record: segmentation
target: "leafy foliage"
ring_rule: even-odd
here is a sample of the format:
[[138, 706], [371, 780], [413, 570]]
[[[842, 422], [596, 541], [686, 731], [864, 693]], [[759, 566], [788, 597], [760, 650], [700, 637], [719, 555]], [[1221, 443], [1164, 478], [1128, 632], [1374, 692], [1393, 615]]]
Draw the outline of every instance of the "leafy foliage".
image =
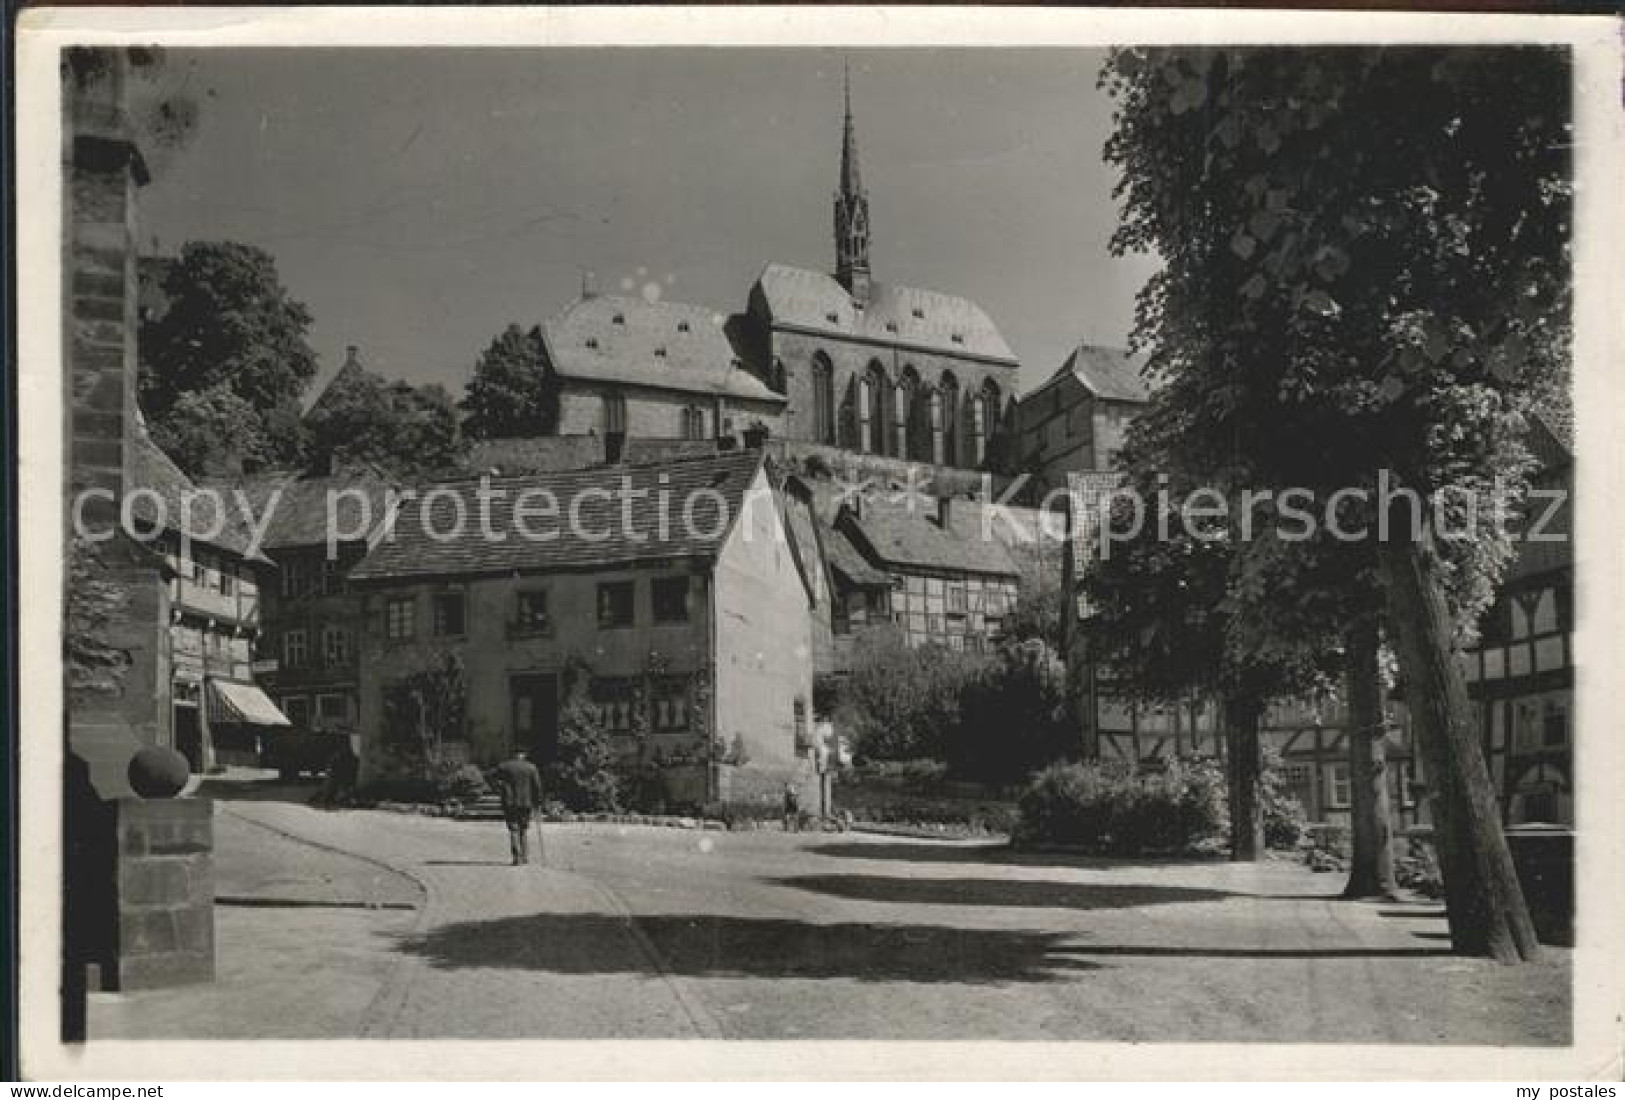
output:
[[[257, 247], [234, 242], [188, 242], [175, 260], [164, 265], [158, 286], [165, 305], [143, 320], [140, 336], [140, 402], [157, 440], [178, 446], [177, 462], [191, 475], [226, 472], [193, 463], [251, 459], [277, 464], [297, 464], [302, 458], [302, 437], [289, 426], [297, 420], [299, 396], [316, 372], [316, 356], [305, 338], [312, 319], [305, 305], [291, 298], [279, 278], [273, 257]], [[241, 417], [207, 447], [200, 441], [231, 416]]]
[[615, 755], [610, 736], [599, 724], [597, 709], [590, 699], [588, 675], [578, 672], [572, 675], [560, 709], [557, 756], [544, 764], [544, 784], [550, 799], [556, 799], [575, 812], [618, 812], [622, 809], [621, 782], [615, 769]]
[[835, 714], [838, 727], [850, 733], [857, 759], [946, 759], [948, 733], [962, 722], [961, 700], [968, 684], [987, 666], [986, 657], [929, 646], [909, 647], [895, 630], [879, 630], [863, 636], [855, 647], [852, 671], [842, 687]]
[[403, 381], [388, 381], [366, 371], [346, 370], [333, 380], [308, 416], [311, 460], [318, 465], [364, 467], [402, 478], [444, 467], [456, 460], [461, 448], [456, 409], [445, 389], [437, 384], [415, 387]]
[[556, 399], [549, 382], [545, 346], [539, 326], [526, 331], [512, 323], [481, 353], [460, 404], [466, 415], [464, 430], [475, 439], [542, 435], [552, 431], [557, 419]]
[[[1106, 156], [1120, 168], [1124, 218], [1112, 242], [1115, 252], [1155, 251], [1166, 264], [1139, 295], [1135, 339], [1150, 352], [1148, 369], [1163, 382], [1161, 431], [1186, 469], [1206, 471], [1217, 484], [1306, 487], [1321, 505], [1340, 487], [1373, 486], [1379, 467], [1425, 493], [1448, 485], [1485, 502], [1521, 492], [1523, 416], [1567, 387], [1570, 222], [1568, 65], [1559, 51], [1514, 49], [1238, 50], [1116, 51], [1101, 78], [1120, 106]], [[1452, 544], [1452, 598], [1464, 621], [1483, 609], [1506, 556], [1505, 540], [1487, 531]]]
[[1069, 845], [1111, 855], [1181, 852], [1222, 836], [1227, 827], [1224, 778], [1210, 760], [1171, 761], [1163, 771], [1137, 772], [1127, 763], [1057, 764], [1040, 771], [1020, 800], [1015, 842], [1020, 845]]
[[441, 745], [448, 740], [459, 740], [465, 736], [467, 708], [467, 682], [462, 664], [455, 655], [447, 654], [438, 667], [424, 669], [401, 676], [384, 687], [382, 712], [384, 738], [399, 753], [420, 763], [426, 771], [439, 761]]

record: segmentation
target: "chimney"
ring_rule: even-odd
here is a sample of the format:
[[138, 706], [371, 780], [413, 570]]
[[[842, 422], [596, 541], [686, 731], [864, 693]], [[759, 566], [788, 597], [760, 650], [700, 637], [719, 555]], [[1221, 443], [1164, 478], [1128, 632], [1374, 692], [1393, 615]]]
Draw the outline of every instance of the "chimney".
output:
[[352, 366], [359, 369], [358, 345], [351, 344], [347, 346], [346, 357], [343, 367], [347, 368]]
[[597, 296], [596, 280], [594, 272], [585, 269], [581, 270], [581, 284], [580, 297], [584, 300], [593, 298]]

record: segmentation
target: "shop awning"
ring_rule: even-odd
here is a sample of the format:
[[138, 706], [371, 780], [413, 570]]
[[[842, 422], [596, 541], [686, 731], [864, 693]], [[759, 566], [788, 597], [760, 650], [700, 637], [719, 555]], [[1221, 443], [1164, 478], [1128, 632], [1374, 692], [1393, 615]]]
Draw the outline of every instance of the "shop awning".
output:
[[257, 685], [222, 680], [209, 680], [208, 685], [208, 716], [211, 723], [235, 723], [288, 728], [292, 723]]

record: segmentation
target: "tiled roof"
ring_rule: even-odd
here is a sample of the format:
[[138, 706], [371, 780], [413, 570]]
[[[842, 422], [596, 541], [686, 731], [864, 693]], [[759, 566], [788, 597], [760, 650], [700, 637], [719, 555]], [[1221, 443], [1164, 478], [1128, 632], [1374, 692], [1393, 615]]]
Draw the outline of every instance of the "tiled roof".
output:
[[640, 298], [594, 295], [577, 300], [542, 327], [551, 367], [563, 378], [662, 388], [707, 395], [720, 395], [780, 404], [785, 400], [743, 367], [744, 358], [725, 332], [726, 319], [708, 308], [671, 302], [650, 302]]
[[[477, 479], [424, 487], [430, 502], [408, 501], [400, 510], [391, 535], [381, 539], [349, 575], [352, 580], [381, 580], [420, 577], [602, 568], [682, 557], [714, 557], [720, 550], [763, 464], [761, 452], [749, 451], [652, 466], [617, 466], [489, 479], [489, 527], [505, 539], [485, 538], [481, 529]], [[631, 531], [622, 529], [623, 492], [636, 493]], [[669, 492], [668, 529], [662, 539], [655, 502]], [[514, 504], [526, 494], [524, 520], [515, 523]], [[692, 523], [683, 521], [692, 500]], [[556, 513], [546, 511], [550, 498], [556, 503]], [[467, 517], [458, 532], [457, 516]], [[580, 523], [570, 523], [573, 509]]]
[[890, 575], [871, 565], [840, 529], [830, 529], [825, 532], [824, 544], [831, 569], [845, 578], [853, 585], [861, 587], [889, 587], [891, 582]]
[[929, 509], [867, 497], [861, 504], [861, 516], [848, 508], [837, 525], [875, 564], [906, 570], [911, 567], [1018, 577], [1019, 571], [1004, 545], [996, 539], [986, 539], [938, 526]]
[[1140, 372], [1144, 361], [1143, 356], [1133, 356], [1121, 349], [1083, 344], [1076, 347], [1051, 379], [1033, 393], [1041, 392], [1051, 382], [1069, 376], [1076, 378], [1085, 388], [1101, 399], [1145, 404], [1149, 399], [1149, 390]]
[[256, 516], [263, 519], [273, 493], [280, 491], [267, 526], [262, 546], [268, 550], [323, 544], [328, 540], [328, 510], [330, 494], [334, 511], [334, 533], [365, 532], [375, 529], [385, 516], [385, 496], [390, 487], [384, 480], [370, 473], [361, 472], [319, 476], [285, 476], [248, 479], [241, 486]]
[[[201, 491], [150, 438], [144, 423], [138, 420], [129, 439], [129, 467], [126, 480], [127, 492], [143, 488], [153, 491], [162, 502], [161, 510], [147, 493], [134, 494], [131, 500], [131, 513], [138, 518], [187, 536], [191, 541], [223, 549], [248, 559], [251, 537], [247, 524], [234, 506], [230, 491]], [[190, 498], [190, 518], [187, 531], [181, 528], [183, 498]], [[226, 514], [223, 523], [213, 510], [217, 501]], [[250, 560], [266, 561], [261, 553]], [[222, 528], [218, 534], [212, 533], [217, 524]]]
[[1015, 356], [986, 312], [968, 299], [890, 283], [872, 281], [869, 303], [859, 311], [847, 290], [830, 274], [779, 264], [768, 264], [758, 278], [752, 296], [759, 292], [773, 324], [794, 326], [828, 334], [910, 346], [950, 355], [973, 356], [1015, 363]]

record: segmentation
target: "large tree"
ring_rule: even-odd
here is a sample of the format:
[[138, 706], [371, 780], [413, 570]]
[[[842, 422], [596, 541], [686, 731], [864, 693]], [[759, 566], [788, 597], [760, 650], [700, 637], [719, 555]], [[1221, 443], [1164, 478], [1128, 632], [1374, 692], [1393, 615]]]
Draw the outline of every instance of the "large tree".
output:
[[324, 468], [360, 465], [398, 478], [430, 472], [453, 464], [462, 446], [455, 405], [443, 387], [435, 383], [416, 387], [404, 381], [390, 381], [363, 370], [345, 370], [336, 377], [306, 416], [311, 464]]
[[548, 373], [544, 341], [539, 326], [527, 331], [512, 323], [481, 353], [460, 404], [466, 416], [463, 428], [471, 438], [491, 438], [535, 436], [550, 433], [556, 424], [556, 404]]
[[[1156, 253], [1165, 265], [1140, 292], [1134, 337], [1150, 354], [1150, 369], [1177, 387], [1190, 414], [1183, 463], [1221, 455], [1216, 481], [1229, 489], [1306, 487], [1322, 502], [1344, 487], [1374, 494], [1386, 482], [1435, 500], [1442, 489], [1476, 501], [1516, 496], [1527, 459], [1520, 440], [1524, 417], [1566, 374], [1569, 286], [1569, 64], [1563, 52], [1536, 48], [1302, 50], [1272, 49], [1114, 51], [1101, 76], [1118, 107], [1106, 157], [1119, 168], [1123, 216], [1113, 249]], [[1492, 590], [1510, 550], [1506, 536], [1477, 523], [1473, 540], [1446, 540], [1426, 508], [1415, 518], [1402, 497], [1376, 512], [1390, 527], [1364, 533], [1381, 576], [1387, 616], [1432, 787], [1454, 949], [1516, 962], [1537, 950], [1455, 654]]]
[[[257, 247], [234, 242], [188, 242], [177, 258], [150, 268], [157, 276], [145, 295], [154, 303], [145, 313], [140, 332], [140, 402], [157, 438], [194, 438], [210, 429], [230, 394], [250, 415], [239, 427], [243, 446], [235, 446], [237, 431], [208, 452], [228, 466], [245, 458], [291, 465], [302, 460], [302, 438], [294, 428], [300, 396], [316, 372], [316, 357], [306, 338], [312, 318], [307, 308], [290, 296], [280, 280], [273, 257]], [[221, 473], [225, 470], [190, 466], [188, 457], [177, 455], [177, 461], [192, 474]]]

